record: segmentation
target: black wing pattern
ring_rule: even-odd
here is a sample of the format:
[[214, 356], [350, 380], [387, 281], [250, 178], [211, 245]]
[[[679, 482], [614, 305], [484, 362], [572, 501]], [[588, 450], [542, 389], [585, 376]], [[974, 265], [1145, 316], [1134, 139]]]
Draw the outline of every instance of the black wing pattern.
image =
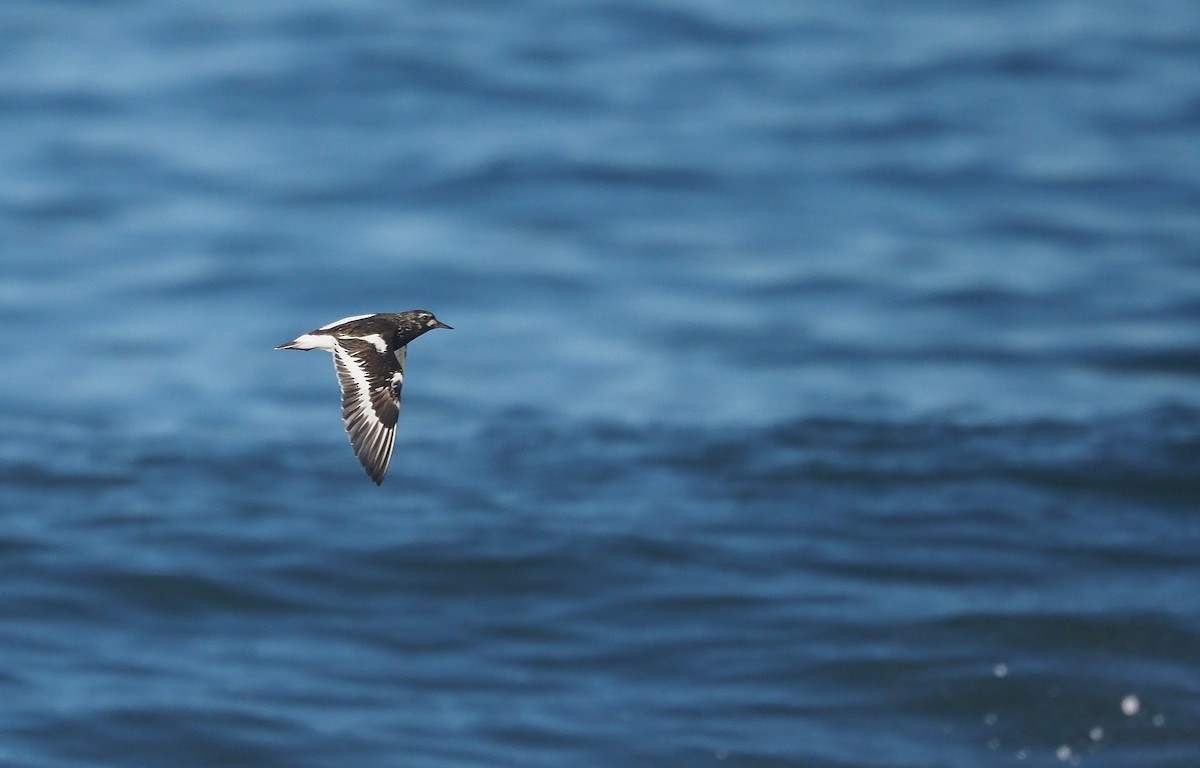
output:
[[404, 347], [391, 354], [382, 352], [372, 343], [363, 339], [341, 338], [334, 343], [333, 355], [342, 395], [343, 419], [353, 450], [367, 473], [377, 485], [381, 484], [392, 457], [403, 375]]

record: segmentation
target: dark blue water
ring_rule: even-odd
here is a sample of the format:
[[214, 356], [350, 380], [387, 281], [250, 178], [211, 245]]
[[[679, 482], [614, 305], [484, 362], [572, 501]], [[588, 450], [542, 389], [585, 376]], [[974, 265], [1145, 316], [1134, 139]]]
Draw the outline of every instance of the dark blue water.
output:
[[[354, 766], [1195, 766], [1200, 754], [1200, 7], [1195, 2], [550, 2], [479, 3], [38, 1], [6, 3], [0, 25], [0, 765], [25, 767]], [[361, 472], [342, 431], [335, 377], [327, 354], [272, 351], [272, 346], [345, 315], [426, 307], [457, 329], [428, 334], [411, 347], [395, 461], [380, 489]]]

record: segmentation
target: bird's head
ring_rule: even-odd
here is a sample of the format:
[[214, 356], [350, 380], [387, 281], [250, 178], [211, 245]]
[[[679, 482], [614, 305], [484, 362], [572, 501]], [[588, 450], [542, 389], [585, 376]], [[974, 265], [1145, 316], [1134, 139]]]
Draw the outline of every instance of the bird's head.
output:
[[397, 315], [397, 335], [411, 340], [426, 332], [437, 328], [452, 329], [449, 325], [442, 323], [430, 312], [426, 310], [411, 310]]

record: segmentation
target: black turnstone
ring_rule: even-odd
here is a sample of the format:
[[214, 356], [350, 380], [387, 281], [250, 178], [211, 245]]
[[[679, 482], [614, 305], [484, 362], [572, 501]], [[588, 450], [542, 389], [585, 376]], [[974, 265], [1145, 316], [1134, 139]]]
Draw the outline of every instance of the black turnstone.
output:
[[398, 313], [382, 313], [351, 316], [318, 328], [276, 348], [305, 350], [322, 349], [332, 353], [342, 394], [343, 420], [354, 451], [367, 473], [377, 485], [381, 484], [391, 459], [402, 386], [407, 344], [428, 331], [437, 328], [451, 329], [424, 309]]

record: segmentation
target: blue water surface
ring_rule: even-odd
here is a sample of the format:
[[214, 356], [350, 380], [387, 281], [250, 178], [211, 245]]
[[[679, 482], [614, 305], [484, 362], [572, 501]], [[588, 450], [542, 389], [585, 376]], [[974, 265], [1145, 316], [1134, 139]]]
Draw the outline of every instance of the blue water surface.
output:
[[[372, 766], [1195, 766], [1200, 750], [1200, 269], [1200, 6], [1186, 0], [910, 3], [677, 0], [399, 4], [354, 0], [13, 2], [0, 15], [0, 474], [0, 764], [25, 767]], [[361, 472], [342, 431], [336, 380], [325, 352], [276, 352], [271, 347], [345, 315], [418, 307], [453, 325], [411, 345], [394, 464], [379, 489]]]

